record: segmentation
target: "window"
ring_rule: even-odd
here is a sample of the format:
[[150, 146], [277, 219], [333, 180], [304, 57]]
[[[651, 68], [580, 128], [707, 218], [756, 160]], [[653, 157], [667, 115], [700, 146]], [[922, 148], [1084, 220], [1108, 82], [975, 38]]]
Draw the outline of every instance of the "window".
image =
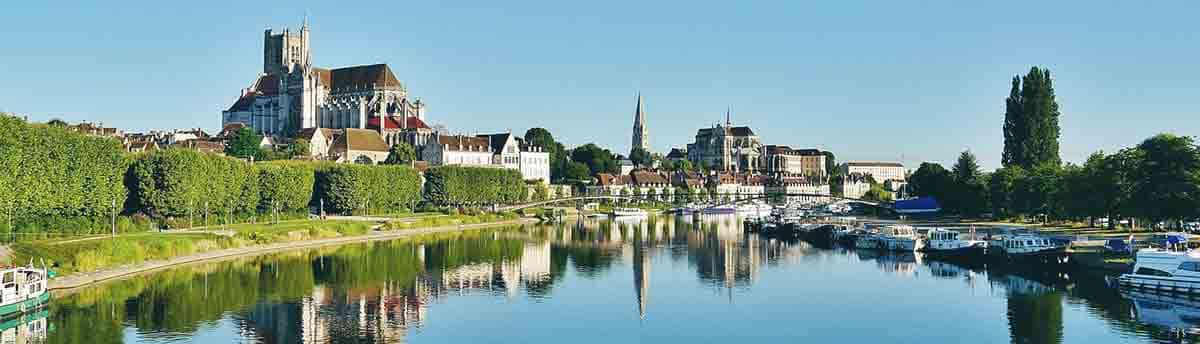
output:
[[1200, 272], [1200, 262], [1184, 262], [1183, 264], [1182, 262], [1178, 268], [1180, 270], [1182, 270], [1194, 272]]
[[1158, 276], [1161, 277], [1169, 277], [1173, 276], [1170, 273], [1163, 271], [1151, 268], [1142, 267], [1138, 269], [1135, 273], [1137, 275]]
[[2, 283], [6, 284], [11, 283], [13, 283], [15, 279], [14, 280], [15, 277], [13, 272], [8, 272], [3, 275]]

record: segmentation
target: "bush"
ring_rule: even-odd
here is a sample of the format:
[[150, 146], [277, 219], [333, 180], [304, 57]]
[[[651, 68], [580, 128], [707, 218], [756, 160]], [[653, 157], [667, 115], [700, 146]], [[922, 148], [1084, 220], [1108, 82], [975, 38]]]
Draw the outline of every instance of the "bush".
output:
[[519, 171], [508, 169], [481, 167], [472, 167], [447, 165], [430, 168], [426, 173], [425, 196], [427, 200], [436, 204], [445, 205], [471, 205], [514, 204], [526, 200], [526, 188]]
[[392, 165], [384, 166], [352, 165], [320, 165], [316, 171], [314, 202], [324, 201], [325, 210], [337, 213], [352, 213], [367, 207], [373, 212], [394, 212], [414, 208], [420, 196], [420, 178], [415, 169], [405, 166]]

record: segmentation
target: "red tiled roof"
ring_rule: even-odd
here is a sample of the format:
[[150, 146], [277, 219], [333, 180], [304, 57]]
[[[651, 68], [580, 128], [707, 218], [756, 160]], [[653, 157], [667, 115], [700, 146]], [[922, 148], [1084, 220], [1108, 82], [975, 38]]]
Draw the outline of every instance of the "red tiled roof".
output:
[[[429, 129], [429, 126], [418, 117], [406, 117], [402, 120], [400, 116], [387, 116], [385, 122], [385, 130], [398, 130], [404, 128]], [[367, 128], [375, 129], [379, 129], [379, 117], [368, 117]]]

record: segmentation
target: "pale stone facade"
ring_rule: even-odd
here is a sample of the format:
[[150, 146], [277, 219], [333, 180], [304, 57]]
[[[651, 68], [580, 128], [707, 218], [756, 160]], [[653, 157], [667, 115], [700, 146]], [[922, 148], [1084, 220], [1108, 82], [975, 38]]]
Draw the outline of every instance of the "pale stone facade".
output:
[[815, 149], [793, 149], [787, 146], [771, 145], [763, 146], [762, 169], [765, 173], [775, 174], [779, 173], [788, 174], [794, 174], [818, 177], [823, 177], [827, 174], [825, 168], [826, 157], [822, 151]]
[[872, 176], [875, 181], [879, 183], [884, 183], [889, 180], [902, 181], [906, 181], [905, 170], [902, 164], [897, 162], [878, 162], [854, 161], [843, 163], [841, 167], [843, 175], [859, 174]]
[[[424, 121], [424, 105], [419, 99], [410, 101], [407, 91], [386, 64], [363, 65], [333, 69], [316, 68], [312, 63], [309, 26], [306, 21], [298, 34], [285, 30], [281, 33], [274, 33], [269, 29], [264, 32], [264, 50], [263, 71], [248, 88], [242, 90], [235, 103], [222, 113], [222, 124], [239, 122], [247, 124], [260, 134], [275, 136], [292, 136], [304, 128], [352, 128], [377, 130], [388, 141], [395, 142], [412, 140], [415, 148], [423, 144], [417, 139], [428, 139], [429, 135], [388, 135], [388, 130], [401, 131], [408, 129], [409, 117]], [[399, 128], [388, 127], [389, 122], [398, 124]], [[415, 129], [429, 129], [422, 123]]]
[[686, 149], [688, 158], [695, 166], [706, 166], [716, 171], [739, 172], [753, 172], [758, 169], [760, 153], [762, 144], [758, 136], [747, 126], [733, 126], [730, 121], [728, 112], [725, 124], [698, 130], [693, 143], [687, 145]]

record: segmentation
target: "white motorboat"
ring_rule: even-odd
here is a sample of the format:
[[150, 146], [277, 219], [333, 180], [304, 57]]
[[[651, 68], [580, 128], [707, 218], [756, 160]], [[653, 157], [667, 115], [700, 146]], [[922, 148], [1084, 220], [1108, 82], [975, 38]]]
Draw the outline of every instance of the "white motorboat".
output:
[[644, 217], [648, 215], [646, 211], [638, 208], [618, 208], [613, 208], [612, 216], [617, 217]]
[[911, 252], [915, 250], [917, 237], [915, 231], [912, 226], [902, 225], [893, 225], [880, 228], [880, 248], [887, 250], [894, 251]]
[[769, 216], [774, 208], [769, 205], [758, 203], [748, 203], [737, 206], [736, 211], [738, 214], [748, 218], [759, 218]]
[[917, 241], [917, 250], [923, 252], [940, 255], [958, 255], [982, 253], [987, 242], [976, 240], [962, 240], [959, 232], [940, 228], [936, 228], [929, 231], [925, 238]]
[[1142, 249], [1137, 252], [1132, 273], [1122, 274], [1118, 279], [1118, 283], [1122, 286], [1172, 292], [1195, 294], [1200, 294], [1200, 251], [1174, 251], [1159, 249]]

